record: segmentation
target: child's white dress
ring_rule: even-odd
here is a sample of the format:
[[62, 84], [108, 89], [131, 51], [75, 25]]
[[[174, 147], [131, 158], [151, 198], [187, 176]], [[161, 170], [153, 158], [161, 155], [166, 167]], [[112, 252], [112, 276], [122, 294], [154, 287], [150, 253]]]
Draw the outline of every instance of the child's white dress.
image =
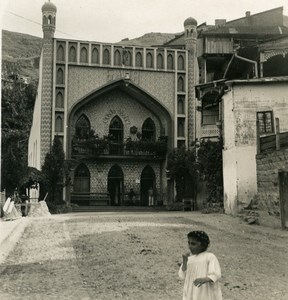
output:
[[[191, 255], [188, 257], [187, 270], [183, 273], [181, 264], [179, 272], [179, 277], [185, 280], [184, 284], [183, 295], [183, 300], [222, 300], [222, 295], [219, 280], [221, 277], [221, 271], [220, 266], [218, 260], [214, 254], [205, 251], [196, 255]], [[204, 277], [208, 277], [214, 282], [202, 284], [199, 288], [192, 283], [198, 278], [202, 278]]]

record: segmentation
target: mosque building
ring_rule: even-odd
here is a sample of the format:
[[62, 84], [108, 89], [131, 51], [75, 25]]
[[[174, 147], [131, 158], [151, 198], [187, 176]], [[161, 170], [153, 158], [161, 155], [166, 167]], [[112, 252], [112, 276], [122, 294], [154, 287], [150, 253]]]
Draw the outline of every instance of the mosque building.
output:
[[[174, 184], [170, 181], [167, 171], [167, 154], [175, 148], [184, 147], [188, 150], [194, 141], [205, 138], [218, 139], [220, 135], [221, 107], [218, 103], [225, 88], [220, 84], [225, 75], [254, 77], [252, 58], [241, 59], [244, 64], [233, 73], [231, 59], [240, 60], [235, 55], [235, 47], [250, 46], [255, 42], [273, 38], [288, 33], [287, 29], [273, 22], [273, 15], [283, 15], [281, 8], [253, 16], [248, 15], [229, 25], [225, 20], [217, 20], [215, 26], [209, 26], [205, 23], [197, 26], [197, 21], [191, 17], [185, 20], [183, 32], [167, 43], [159, 47], [129, 45], [81, 41], [54, 37], [56, 25], [57, 7], [50, 1], [44, 4], [42, 8], [43, 47], [41, 55], [38, 92], [35, 104], [33, 120], [29, 141], [28, 164], [40, 170], [56, 136], [62, 141], [66, 159], [73, 162], [71, 173], [72, 183], [64, 189], [63, 196], [65, 201], [82, 205], [94, 205], [104, 202], [108, 205], [126, 205], [129, 200], [129, 191], [133, 190], [135, 194], [134, 205], [148, 205], [148, 191], [152, 188], [156, 204], [167, 204], [175, 199]], [[259, 20], [261, 16], [270, 22], [264, 29]], [[256, 56], [255, 51], [243, 51], [242, 56], [249, 55]], [[259, 21], [256, 27], [251, 26], [254, 19]], [[241, 27], [243, 32], [234, 30]]]

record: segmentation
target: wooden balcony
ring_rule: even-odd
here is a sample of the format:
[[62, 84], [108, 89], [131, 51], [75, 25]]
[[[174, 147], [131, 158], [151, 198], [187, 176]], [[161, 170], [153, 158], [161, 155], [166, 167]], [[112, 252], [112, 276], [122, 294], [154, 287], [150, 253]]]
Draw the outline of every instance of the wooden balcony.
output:
[[95, 157], [104, 158], [133, 158], [133, 157], [138, 159], [142, 157], [143, 158], [158, 159], [165, 159], [167, 151], [167, 143], [163, 141], [152, 142], [150, 141], [131, 141], [124, 143], [107, 142], [103, 143], [103, 141], [80, 141], [82, 142], [72, 143], [72, 150], [71, 154], [72, 158], [79, 158], [83, 157], [88, 158], [97, 158]]

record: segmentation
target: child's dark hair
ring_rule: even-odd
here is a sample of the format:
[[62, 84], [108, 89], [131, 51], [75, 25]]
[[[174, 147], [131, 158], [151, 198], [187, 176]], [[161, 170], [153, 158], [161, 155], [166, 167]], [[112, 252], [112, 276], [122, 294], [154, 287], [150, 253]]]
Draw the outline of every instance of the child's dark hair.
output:
[[190, 231], [187, 236], [188, 238], [192, 238], [200, 242], [202, 247], [202, 250], [205, 251], [206, 251], [210, 243], [209, 236], [203, 231]]

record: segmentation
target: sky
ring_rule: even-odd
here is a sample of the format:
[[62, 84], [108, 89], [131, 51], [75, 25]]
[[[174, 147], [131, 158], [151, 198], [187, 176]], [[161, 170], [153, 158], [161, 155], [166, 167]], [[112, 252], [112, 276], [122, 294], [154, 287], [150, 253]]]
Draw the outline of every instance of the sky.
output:
[[[55, 4], [57, 8], [55, 37], [60, 38], [73, 39], [114, 43], [126, 38], [132, 39], [151, 32], [174, 33], [183, 32], [183, 24], [186, 18], [191, 17], [195, 18], [199, 24], [206, 22], [210, 25], [214, 24], [216, 19], [226, 19], [227, 21], [239, 18], [244, 17], [247, 10], [254, 14], [281, 6], [284, 7], [284, 15], [288, 15], [288, 0], [282, 0], [172, 0], [56, 0], [50, 0]], [[1, 0], [0, 6], [1, 28], [6, 30], [24, 33], [36, 36], [42, 37], [42, 29], [41, 25], [42, 19], [41, 7], [45, 2], [45, 0]]]

